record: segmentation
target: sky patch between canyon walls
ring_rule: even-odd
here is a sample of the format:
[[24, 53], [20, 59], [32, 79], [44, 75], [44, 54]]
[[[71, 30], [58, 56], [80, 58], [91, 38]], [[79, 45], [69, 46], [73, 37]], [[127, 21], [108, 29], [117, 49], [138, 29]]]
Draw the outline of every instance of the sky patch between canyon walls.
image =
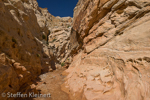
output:
[[37, 0], [38, 3], [40, 7], [44, 8], [48, 8], [48, 10], [51, 14], [55, 16], [66, 17], [68, 16], [73, 17], [73, 10], [76, 5], [78, 1], [79, 0]]

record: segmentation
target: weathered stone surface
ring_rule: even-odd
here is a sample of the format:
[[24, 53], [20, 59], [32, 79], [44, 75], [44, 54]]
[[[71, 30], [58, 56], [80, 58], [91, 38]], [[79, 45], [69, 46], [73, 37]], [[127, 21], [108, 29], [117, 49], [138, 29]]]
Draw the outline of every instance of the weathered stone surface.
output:
[[58, 61], [62, 62], [66, 61], [64, 60], [67, 59], [68, 55], [67, 53], [69, 53], [69, 44], [70, 36], [69, 38], [70, 34], [71, 26], [70, 28], [66, 27], [68, 28], [63, 28], [57, 27], [59, 28], [55, 28], [51, 31], [51, 35], [49, 35], [49, 46], [53, 49], [53, 53], [54, 53], [56, 58], [57, 58]]
[[[80, 0], [74, 10], [74, 18], [68, 17], [56, 17], [50, 14], [46, 8], [39, 8], [36, 0], [0, 0], [0, 94], [9, 92], [14, 93], [18, 91], [25, 93], [29, 92], [30, 89], [36, 89], [36, 86], [32, 82], [41, 72], [49, 71], [51, 72], [62, 67], [70, 68], [64, 72], [67, 76], [62, 87], [63, 90], [70, 95], [71, 100], [150, 100], [150, 43], [150, 4], [150, 0]], [[7, 98], [2, 98], [0, 95], [0, 100], [7, 100]], [[43, 84], [48, 84], [48, 81], [44, 80]], [[48, 89], [44, 87], [44, 94]], [[54, 76], [48, 79], [55, 78]], [[61, 94], [65, 94], [62, 91]], [[73, 57], [73, 63], [72, 60], [72, 55]]]
[[[25, 93], [30, 89], [29, 87], [33, 80], [34, 80], [38, 77], [37, 76], [41, 74], [41, 70], [43, 69], [42, 65], [43, 61], [44, 52], [42, 52], [42, 45], [38, 42], [43, 40], [42, 36], [43, 34], [41, 33], [45, 33], [46, 38], [49, 33], [48, 28], [49, 27], [42, 27], [42, 25], [38, 22], [36, 14], [39, 11], [40, 16], [45, 16], [41, 14], [45, 12], [40, 12], [40, 8], [39, 8], [37, 3], [36, 0], [0, 0], [0, 93], [5, 92], [5, 93], [9, 92], [14, 93], [18, 91]], [[7, 98], [2, 98], [0, 94], [0, 96], [0, 100], [4, 100]], [[36, 40], [37, 38], [39, 41]]]
[[75, 39], [71, 38], [70, 42], [72, 49], [78, 53], [73, 59], [73, 61], [67, 70], [65, 71], [68, 75], [65, 82], [62, 86], [62, 89], [69, 94], [72, 100], [149, 100], [150, 91], [150, 44], [149, 46], [150, 38], [150, 5], [150, 0], [92, 0], [79, 0], [79, 1], [74, 11], [73, 26], [71, 36], [75, 36]]
[[59, 65], [63, 63], [65, 64], [69, 62], [70, 63], [71, 63], [70, 60], [71, 59], [70, 54], [71, 51], [70, 46], [70, 34], [72, 22], [72, 18], [70, 17], [55, 17], [54, 19], [53, 17], [54, 23], [52, 21], [52, 25], [55, 25], [50, 27], [49, 28], [51, 33], [50, 34], [48, 37], [48, 41], [46, 46], [45, 44], [43, 51], [44, 49], [45, 54], [47, 54], [50, 58], [50, 62], [53, 63], [54, 63], [53, 66], [56, 65], [56, 68], [60, 68], [60, 66]]

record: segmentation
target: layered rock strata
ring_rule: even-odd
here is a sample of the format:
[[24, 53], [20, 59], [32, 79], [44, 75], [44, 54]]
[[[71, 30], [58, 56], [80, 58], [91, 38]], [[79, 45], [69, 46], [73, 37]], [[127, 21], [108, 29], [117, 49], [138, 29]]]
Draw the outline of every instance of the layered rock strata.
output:
[[50, 47], [52, 48], [56, 58], [58, 59], [56, 60], [60, 62], [60, 63], [65, 61], [68, 57], [70, 53], [70, 47], [69, 49], [70, 43], [70, 34], [71, 30], [72, 18], [68, 17], [64, 17], [62, 18], [61, 18], [57, 26], [51, 29], [51, 35], [50, 33], [48, 42]]
[[73, 52], [78, 54], [74, 57], [69, 69], [65, 71], [68, 75], [66, 79], [66, 82], [62, 85], [62, 89], [69, 94], [72, 100], [150, 100], [150, 44], [149, 46], [150, 39], [150, 0], [87, 0], [80, 0], [74, 10], [73, 26], [70, 39], [70, 46]]
[[[34, 0], [0, 0], [0, 94], [3, 93], [9, 93], [7, 92], [15, 93], [19, 91], [23, 93], [27, 93], [31, 88], [30, 86], [33, 81], [37, 78], [37, 76], [41, 74], [41, 70], [43, 69], [42, 63], [46, 63], [42, 60], [46, 54], [44, 54], [42, 45], [40, 41], [48, 39], [47, 38], [47, 34], [48, 36], [49, 32], [48, 28], [43, 26], [38, 22], [37, 17], [37, 12], [42, 16], [44, 16], [41, 11], [42, 8], [39, 8], [37, 2]], [[4, 100], [7, 98], [2, 98], [2, 96], [0, 96], [0, 100]]]
[[[59, 62], [58, 63], [60, 67], [61, 62], [64, 62], [67, 58], [69, 54], [66, 54], [69, 47], [69, 39], [72, 20], [72, 18], [70, 17], [65, 17], [63, 18], [59, 17], [55, 17], [48, 12], [47, 8], [40, 8], [36, 0], [0, 0], [0, 94], [3, 93], [9, 93], [7, 92], [15, 93], [19, 91], [23, 93], [27, 93], [32, 90], [31, 89], [32, 86], [30, 86], [34, 81], [37, 77], [39, 75], [44, 72], [51, 71], [51, 66], [52, 68], [51, 61], [55, 59], [53, 58], [58, 58], [53, 62], [55, 63]], [[49, 49], [49, 48], [53, 48], [51, 53], [55, 56], [54, 57], [50, 56]], [[1, 96], [0, 95], [0, 100], [3, 99], [3, 100], [8, 99]], [[12, 98], [10, 99], [14, 99], [16, 98]]]

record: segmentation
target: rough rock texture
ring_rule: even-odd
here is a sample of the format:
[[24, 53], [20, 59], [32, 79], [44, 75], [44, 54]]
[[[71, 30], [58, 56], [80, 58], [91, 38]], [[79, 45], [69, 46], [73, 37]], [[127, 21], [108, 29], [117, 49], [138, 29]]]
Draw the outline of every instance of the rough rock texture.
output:
[[[33, 80], [39, 75], [41, 74], [43, 60], [42, 60], [45, 55], [42, 51], [43, 50], [42, 45], [40, 41], [44, 39], [42, 37], [44, 32], [46, 36], [47, 35], [49, 34], [48, 28], [44, 27], [41, 27], [38, 23], [36, 15], [36, 11], [38, 10], [37, 3], [35, 0], [0, 0], [0, 94], [5, 91], [5, 93], [10, 92], [14, 93], [18, 91], [25, 93], [30, 89], [30, 85]], [[5, 100], [5, 98], [1, 98], [1, 96], [0, 95], [0, 100]], [[42, 17], [42, 12], [41, 15]]]
[[60, 19], [60, 21], [57, 26], [51, 29], [51, 35], [50, 33], [48, 42], [49, 46], [53, 49], [53, 53], [54, 53], [57, 60], [57, 61], [62, 62], [64, 62], [66, 60], [70, 53], [69, 49], [70, 35], [71, 30], [72, 18], [68, 17], [64, 17]]
[[[19, 91], [23, 93], [27, 93], [31, 88], [30, 85], [34, 79], [35, 79], [37, 74], [33, 73], [33, 70], [27, 70], [26, 66], [23, 66], [19, 63], [12, 59], [10, 59], [3, 53], [1, 54], [0, 55], [0, 93], [9, 93], [7, 92], [13, 93], [17, 93], [15, 92]], [[1, 97], [0, 95], [0, 99], [3, 100], [8, 99], [5, 97]], [[11, 98], [11, 100], [12, 100], [16, 98]], [[37, 70], [39, 70], [38, 68]]]
[[[51, 23], [51, 26], [49, 26], [50, 34], [48, 37], [48, 41], [47, 42], [44, 46], [43, 49], [45, 53], [46, 54], [48, 55], [50, 59], [50, 63], [52, 63], [53, 62], [56, 68], [52, 68], [54, 69], [60, 68], [61, 66], [60, 66], [62, 63], [62, 66], [68, 67], [68, 66], [71, 62], [72, 58], [70, 55], [71, 50], [70, 49], [70, 35], [72, 23], [72, 18], [70, 17], [53, 17], [53, 19]], [[52, 65], [50, 66], [52, 67]]]
[[[55, 60], [54, 58], [58, 58], [54, 62], [58, 62], [59, 64], [67, 59], [69, 52], [67, 55], [66, 53], [69, 48], [69, 41], [70, 31], [72, 23], [72, 18], [70, 17], [55, 17], [48, 12], [47, 8], [40, 8], [36, 0], [0, 0], [0, 94], [4, 92], [6, 93], [9, 92], [14, 93], [18, 91], [25, 93], [29, 91], [31, 87], [30, 86], [35, 79], [36, 79], [38, 75], [47, 71], [51, 71], [51, 60]], [[53, 48], [51, 53], [55, 56], [54, 57], [50, 56], [49, 48]], [[0, 100], [6, 98], [1, 98], [1, 96], [0, 95]]]
[[64, 71], [68, 73], [66, 80], [66, 82], [62, 85], [62, 89], [69, 94], [72, 100], [150, 100], [150, 43], [150, 1], [148, 0], [80, 0], [74, 10], [73, 26], [70, 39], [70, 45], [73, 53], [78, 53], [74, 58], [68, 70]]

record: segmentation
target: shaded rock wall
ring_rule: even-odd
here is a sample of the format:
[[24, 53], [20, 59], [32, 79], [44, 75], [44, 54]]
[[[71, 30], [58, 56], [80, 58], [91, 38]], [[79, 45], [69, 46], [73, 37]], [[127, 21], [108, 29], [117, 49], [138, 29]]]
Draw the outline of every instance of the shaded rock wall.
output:
[[[0, 0], [0, 94], [4, 92], [6, 93], [9, 92], [14, 93], [18, 91], [19, 91], [23, 93], [28, 93], [31, 88], [30, 86], [41, 72], [45, 72], [49, 71], [50, 68], [51, 70], [51, 60], [54, 60], [54, 63], [58, 63], [60, 67], [61, 62], [64, 62], [67, 58], [69, 54], [67, 51], [69, 47], [69, 39], [72, 20], [72, 18], [70, 17], [55, 17], [48, 12], [47, 8], [40, 8], [36, 0]], [[50, 56], [49, 52], [49, 48], [52, 48], [52, 53], [54, 57]], [[5, 98], [1, 98], [1, 96], [0, 95], [0, 99], [7, 99]]]
[[[44, 54], [42, 45], [40, 41], [44, 39], [46, 40], [46, 38], [43, 38], [43, 32], [46, 37], [49, 33], [49, 31], [47, 27], [42, 26], [38, 20], [37, 19], [37, 12], [41, 17], [44, 16], [41, 10], [39, 10], [43, 8], [39, 8], [37, 3], [36, 0], [0, 0], [0, 94], [3, 92], [7, 93], [8, 92], [14, 93], [18, 91], [25, 93], [30, 89], [30, 84], [31, 84], [33, 80], [35, 80], [37, 76], [41, 74], [41, 71], [43, 68], [42, 64], [44, 63], [43, 60]], [[1, 95], [0, 97], [1, 100], [5, 100], [7, 98], [1, 98]]]
[[78, 54], [74, 58], [68, 70], [64, 71], [69, 74], [66, 79], [66, 82], [62, 85], [62, 89], [69, 94], [72, 100], [149, 100], [150, 91], [150, 44], [149, 46], [150, 38], [150, 0], [89, 0], [80, 0], [74, 10], [73, 26], [70, 39], [70, 45], [73, 52]]
[[67, 67], [68, 65], [69, 64], [70, 64], [72, 59], [71, 59], [72, 57], [70, 55], [71, 50], [70, 49], [70, 34], [72, 23], [72, 18], [70, 17], [54, 17], [51, 23], [52, 25], [49, 27], [50, 33], [49, 37], [48, 35], [48, 40], [46, 45], [44, 45], [43, 50], [45, 53], [46, 54], [48, 55], [50, 59], [50, 63], [54, 63], [53, 66], [56, 65], [55, 67], [57, 67], [52, 69], [54, 69], [63, 67], [61, 65], [62, 63], [62, 65]]

